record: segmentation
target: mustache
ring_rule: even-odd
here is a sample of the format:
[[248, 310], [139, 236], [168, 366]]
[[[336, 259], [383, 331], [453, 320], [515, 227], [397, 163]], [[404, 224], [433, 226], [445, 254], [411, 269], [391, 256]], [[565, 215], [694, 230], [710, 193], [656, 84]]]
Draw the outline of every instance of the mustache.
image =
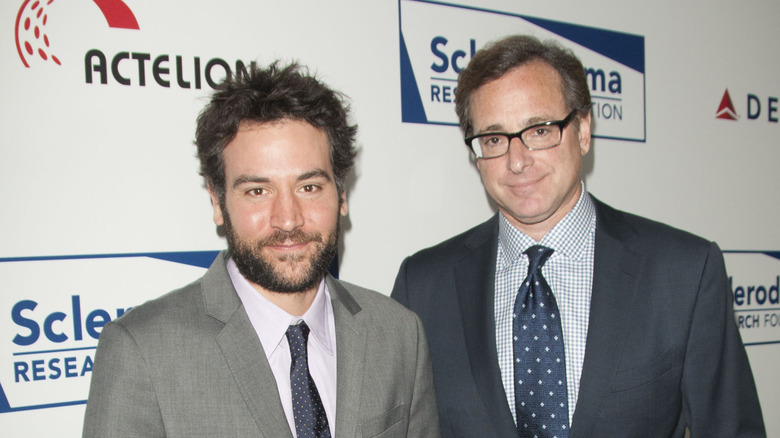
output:
[[291, 231], [277, 230], [273, 233], [256, 241], [257, 247], [280, 245], [291, 242], [298, 244], [312, 242], [323, 242], [322, 234], [314, 232], [308, 233], [300, 229], [296, 229]]

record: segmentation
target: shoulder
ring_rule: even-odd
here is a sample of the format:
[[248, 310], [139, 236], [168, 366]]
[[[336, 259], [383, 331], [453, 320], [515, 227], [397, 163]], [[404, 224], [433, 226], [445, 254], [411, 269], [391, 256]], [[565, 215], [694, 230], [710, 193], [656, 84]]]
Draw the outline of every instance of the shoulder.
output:
[[333, 298], [338, 300], [354, 313], [358, 311], [365, 317], [369, 317], [374, 320], [380, 320], [393, 325], [398, 324], [407, 325], [417, 319], [415, 314], [390, 297], [373, 290], [368, 289], [342, 280], [333, 279], [332, 281], [339, 286], [343, 287], [344, 291], [335, 290], [331, 290], [331, 294]]
[[473, 256], [475, 253], [494, 250], [497, 241], [498, 231], [498, 215], [496, 214], [488, 220], [464, 232], [450, 238], [438, 244], [421, 250], [407, 258], [408, 262], [428, 264], [442, 264], [449, 265], [453, 262], [464, 258]]
[[412, 313], [388, 296], [373, 290], [369, 289], [341, 280], [333, 280], [345, 289], [361, 310], [388, 314], [392, 316], [401, 316]]
[[135, 337], [148, 336], [154, 337], [173, 327], [184, 325], [191, 326], [199, 321], [198, 315], [204, 315], [203, 308], [203, 299], [201, 283], [202, 279], [198, 279], [190, 284], [167, 293], [159, 297], [141, 304], [132, 308], [121, 317], [108, 324], [114, 326], [121, 327]]
[[194, 335], [199, 328], [207, 327], [227, 321], [241, 305], [240, 300], [233, 287], [225, 263], [225, 253], [217, 257], [207, 271], [201, 277], [186, 285], [135, 307], [112, 323], [122, 326], [128, 330], [153, 334], [157, 331], [174, 331], [180, 334], [182, 330], [191, 330]]
[[706, 254], [714, 250], [720, 251], [714, 242], [692, 233], [655, 220], [618, 210], [595, 199], [597, 215], [597, 231], [596, 236], [597, 246], [600, 238], [615, 238], [636, 251], [646, 255], [661, 254], [665, 255], [676, 254], [682, 256], [689, 256], [697, 254]]

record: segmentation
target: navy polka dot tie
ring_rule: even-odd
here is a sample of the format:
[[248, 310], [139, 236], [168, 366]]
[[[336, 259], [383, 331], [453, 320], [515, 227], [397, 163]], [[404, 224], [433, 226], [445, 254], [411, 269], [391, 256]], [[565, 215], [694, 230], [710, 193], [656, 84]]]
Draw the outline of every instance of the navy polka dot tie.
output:
[[310, 329], [302, 320], [298, 325], [291, 325], [286, 333], [292, 358], [291, 367], [291, 388], [293, 409], [297, 438], [330, 438], [331, 436], [325, 411], [314, 381], [309, 372], [307, 356], [307, 342]]
[[554, 250], [536, 244], [525, 251], [529, 258], [528, 274], [520, 288], [514, 306], [513, 327], [514, 374], [516, 415], [519, 437], [551, 437], [564, 438], [569, 436], [568, 409], [564, 346], [560, 318], [556, 301], [548, 284], [542, 274], [541, 269]]

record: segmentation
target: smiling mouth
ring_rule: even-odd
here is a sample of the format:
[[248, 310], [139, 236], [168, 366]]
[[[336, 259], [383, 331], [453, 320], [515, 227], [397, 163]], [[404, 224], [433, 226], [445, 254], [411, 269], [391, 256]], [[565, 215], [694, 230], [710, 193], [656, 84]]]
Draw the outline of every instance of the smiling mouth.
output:
[[533, 189], [536, 186], [542, 181], [543, 177], [541, 178], [537, 178], [530, 180], [525, 180], [517, 182], [510, 182], [505, 185], [513, 190], [521, 191], [525, 191]]
[[281, 244], [266, 245], [266, 247], [272, 248], [279, 251], [293, 251], [304, 248], [313, 241], [311, 240], [306, 240], [304, 241], [294, 241], [279, 243]]
[[272, 234], [262, 239], [257, 244], [262, 247], [289, 248], [301, 247], [311, 242], [322, 242], [322, 236], [317, 233], [307, 233], [299, 229], [287, 232], [288, 231], [277, 230]]

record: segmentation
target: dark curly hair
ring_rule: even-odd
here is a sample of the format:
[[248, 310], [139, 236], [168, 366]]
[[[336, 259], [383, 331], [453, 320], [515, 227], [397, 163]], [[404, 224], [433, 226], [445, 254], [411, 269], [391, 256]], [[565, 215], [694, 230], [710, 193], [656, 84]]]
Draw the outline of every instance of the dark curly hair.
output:
[[572, 51], [564, 48], [553, 40], [543, 42], [534, 37], [526, 35], [514, 35], [491, 43], [476, 53], [467, 66], [459, 75], [455, 97], [456, 111], [461, 129], [465, 136], [474, 135], [470, 111], [470, 96], [483, 85], [501, 77], [512, 69], [536, 60], [543, 61], [555, 69], [561, 77], [565, 102], [569, 109], [577, 109], [580, 115], [588, 114], [591, 108], [591, 98], [583, 65]]
[[323, 84], [304, 67], [295, 62], [283, 67], [276, 61], [264, 69], [251, 65], [247, 70], [228, 77], [218, 85], [209, 103], [198, 116], [195, 142], [200, 163], [200, 172], [210, 190], [224, 203], [225, 181], [223, 150], [234, 138], [242, 122], [268, 123], [283, 120], [303, 121], [325, 132], [329, 141], [331, 163], [340, 197], [345, 191], [345, 179], [353, 167], [356, 150], [354, 145], [357, 126], [348, 124], [349, 108], [345, 96]]

